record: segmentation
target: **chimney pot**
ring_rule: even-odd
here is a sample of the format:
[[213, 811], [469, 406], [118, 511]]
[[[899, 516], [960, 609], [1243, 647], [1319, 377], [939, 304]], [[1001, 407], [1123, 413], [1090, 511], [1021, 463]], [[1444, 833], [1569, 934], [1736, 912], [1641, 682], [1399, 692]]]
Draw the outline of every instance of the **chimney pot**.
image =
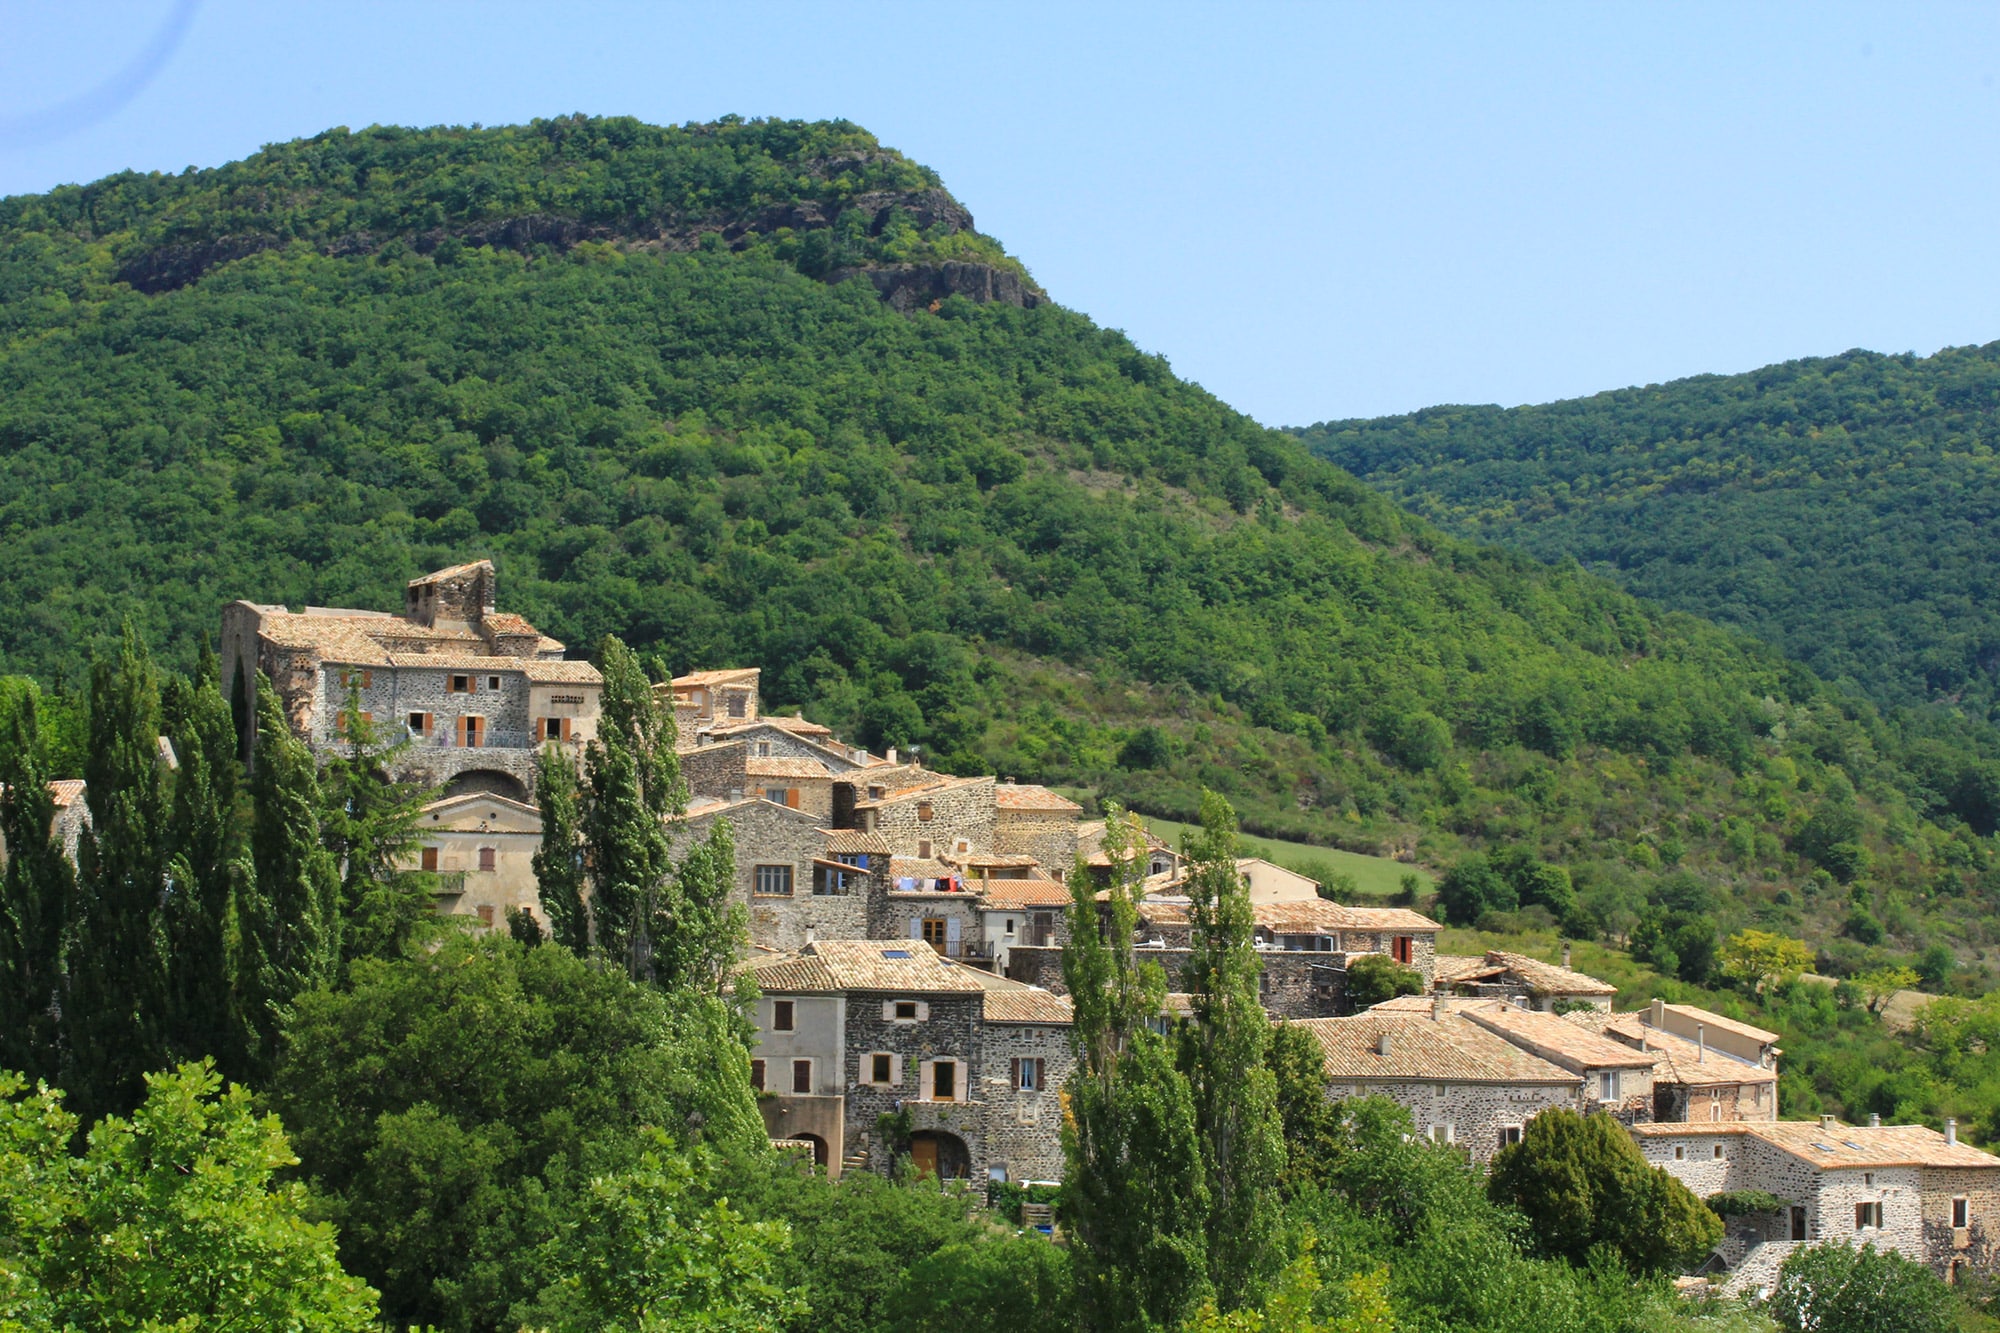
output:
[[1391, 1034], [1385, 1031], [1378, 1035], [1376, 1043], [1376, 1052], [1384, 1057], [1390, 1054], [1392, 1045]]
[[1944, 1123], [1944, 1136], [1947, 1143], [1955, 1145], [1958, 1141], [1957, 1134], [1957, 1123], [1955, 1118], [1947, 1118]]
[[896, 747], [888, 747], [885, 752], [885, 757], [889, 763], [893, 764], [898, 762], [898, 752]]
[[1444, 992], [1438, 990], [1433, 997], [1432, 1016], [1433, 1021], [1441, 1021], [1445, 1015], [1447, 1007], [1447, 1001]]
[[1881, 1118], [1879, 1113], [1871, 1113], [1868, 1122], [1870, 1128], [1881, 1128]]
[[1656, 997], [1652, 1002], [1649, 1020], [1649, 1026], [1663, 1029], [1665, 1025], [1665, 1000]]
[[1820, 1127], [1825, 1130], [1830, 1130], [1834, 1128], [1836, 1123], [1836, 1117], [1830, 1114], [1823, 1114], [1820, 1118]]
[[809, 946], [815, 943], [815, 927], [811, 925], [807, 925], [805, 929], [805, 943]]

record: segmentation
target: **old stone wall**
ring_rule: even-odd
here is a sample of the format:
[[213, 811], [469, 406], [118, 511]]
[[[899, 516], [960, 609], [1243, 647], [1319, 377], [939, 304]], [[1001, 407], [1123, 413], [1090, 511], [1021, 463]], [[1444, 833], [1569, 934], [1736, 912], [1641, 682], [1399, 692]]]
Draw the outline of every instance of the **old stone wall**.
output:
[[705, 797], [721, 800], [729, 800], [747, 792], [749, 787], [746, 774], [747, 746], [741, 740], [700, 746], [678, 752], [678, 756], [683, 777], [691, 797]]
[[[1057, 1181], [1063, 1174], [1060, 1091], [1074, 1069], [1068, 1027], [986, 1022], [980, 1026], [978, 1096], [986, 1106], [983, 1149], [988, 1167], [1004, 1167], [1008, 1180]], [[1038, 1059], [1044, 1061], [1044, 1084], [1036, 1091], [1017, 1090], [1012, 1083], [1013, 1059]]]
[[1342, 930], [1339, 934], [1343, 950], [1348, 954], [1377, 953], [1393, 955], [1393, 941], [1400, 934], [1407, 934], [1412, 941], [1410, 967], [1422, 977], [1426, 991], [1435, 983], [1435, 932], [1411, 932]]
[[1078, 844], [1076, 816], [1043, 811], [1014, 811], [999, 809], [996, 813], [993, 851], [1002, 853], [1033, 856], [1051, 878], [1061, 879], [1069, 873], [1076, 857]]
[[[814, 896], [813, 859], [822, 854], [826, 838], [812, 815], [756, 798], [698, 812], [668, 827], [675, 860], [680, 859], [695, 840], [706, 838], [717, 820], [728, 820], [735, 846], [736, 878], [733, 897], [748, 908], [751, 942], [778, 950], [795, 950], [803, 945], [809, 928], [819, 940], [868, 938], [866, 895]], [[790, 867], [792, 892], [789, 896], [756, 893], [757, 868], [765, 865]]]
[[1772, 1083], [1730, 1084], [1683, 1084], [1662, 1079], [1656, 1083], [1654, 1119], [1666, 1123], [1722, 1123], [1740, 1121], [1777, 1120], [1776, 1084]]
[[1380, 1095], [1391, 1098], [1410, 1109], [1419, 1135], [1451, 1142], [1467, 1152], [1472, 1161], [1486, 1163], [1501, 1147], [1503, 1130], [1522, 1127], [1537, 1114], [1553, 1107], [1576, 1108], [1578, 1090], [1572, 1085], [1486, 1084], [1397, 1081], [1335, 1083], [1328, 1088], [1331, 1097]]
[[[868, 938], [908, 940], [922, 940], [922, 925], [927, 920], [955, 921], [956, 949], [946, 948], [947, 956], [967, 958], [990, 956], [985, 941], [980, 908], [983, 899], [971, 892], [940, 893], [936, 892], [887, 892], [871, 900]], [[947, 940], [953, 938], [954, 927], [946, 924]]]
[[[994, 797], [995, 778], [989, 777], [953, 783], [877, 806], [869, 811], [868, 830], [879, 832], [890, 840], [895, 855], [906, 857], [942, 856], [951, 854], [960, 840], [968, 844], [968, 851], [979, 853], [993, 851], [996, 811]], [[924, 808], [930, 810], [930, 819], [921, 818]]]
[[[977, 992], [943, 994], [854, 992], [848, 996], [844, 1082], [849, 1089], [847, 1118], [848, 1156], [868, 1149], [869, 1169], [886, 1172], [891, 1164], [875, 1129], [878, 1118], [909, 1102], [915, 1119], [921, 1106], [921, 1067], [926, 1060], [953, 1059], [966, 1063], [961, 1091], [979, 1086], [974, 1065], [981, 998]], [[960, 1133], [961, 1128], [970, 1133], [977, 1103], [961, 1102], [926, 1109], [932, 1119], [940, 1108], [954, 1121], [950, 1131], [964, 1138], [968, 1153], [980, 1153], [982, 1135]], [[921, 1019], [906, 1022], [884, 1017], [885, 1006], [899, 999], [918, 1000], [923, 1004]], [[880, 1052], [893, 1057], [895, 1081], [885, 1086], [870, 1082], [871, 1055]], [[984, 1177], [984, 1163], [975, 1159], [973, 1173], [975, 1179]]]
[[[1924, 1258], [1940, 1276], [1954, 1282], [1965, 1275], [1952, 1273], [1954, 1263], [1968, 1264], [1973, 1273], [1990, 1276], [2000, 1265], [2000, 1171], [1956, 1168], [1924, 1168], [1919, 1171]], [[1964, 1197], [1968, 1204], [1968, 1227], [1961, 1229], [1952, 1228], [1951, 1202], [1956, 1197]]]

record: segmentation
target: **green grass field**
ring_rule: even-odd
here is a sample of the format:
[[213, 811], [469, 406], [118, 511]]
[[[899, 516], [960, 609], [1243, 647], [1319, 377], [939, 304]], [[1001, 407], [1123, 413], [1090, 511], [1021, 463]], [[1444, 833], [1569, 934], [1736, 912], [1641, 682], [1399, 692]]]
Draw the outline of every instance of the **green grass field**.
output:
[[[1431, 892], [1436, 875], [1422, 866], [1315, 845], [1245, 835], [1240, 839], [1245, 854], [1310, 873], [1310, 866], [1316, 862], [1353, 877], [1359, 894], [1384, 898], [1397, 892], [1403, 875], [1415, 874], [1421, 882], [1420, 892]], [[1186, 833], [1197, 826], [1142, 814], [1141, 819], [1152, 832], [1178, 846]]]

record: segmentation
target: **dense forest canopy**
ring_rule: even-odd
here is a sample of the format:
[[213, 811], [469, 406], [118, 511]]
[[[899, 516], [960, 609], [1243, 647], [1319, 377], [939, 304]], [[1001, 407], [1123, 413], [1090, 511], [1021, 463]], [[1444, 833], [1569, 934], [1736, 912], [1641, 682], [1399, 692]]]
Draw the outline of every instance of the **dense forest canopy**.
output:
[[1991, 535], [2000, 512], [2000, 344], [1944, 350], [1928, 358], [1861, 353], [1788, 362], [1741, 375], [1712, 375], [1533, 407], [1437, 407], [1403, 417], [1323, 423], [1299, 433], [1312, 448], [1454, 532], [1557, 560], [1570, 556], [1645, 597], [1747, 631], [1885, 706], [1938, 705], [1989, 723], [2000, 717], [2000, 610], [1987, 595], [2000, 570]]
[[[1463, 847], [1515, 843], [1573, 867], [1585, 929], [1628, 930], [1669, 874], [1695, 874], [1724, 905], [1780, 929], [1842, 919], [1838, 879], [1889, 920], [1889, 947], [1920, 948], [1930, 908], [1981, 920], [2000, 780], [1952, 742], [1911, 743], [1873, 713], [1752, 640], [1643, 605], [1593, 575], [1450, 538], [1171, 373], [1165, 361], [1022, 288], [984, 304], [954, 294], [902, 309], [853, 271], [1019, 271], [933, 177], [851, 125], [745, 121], [674, 128], [573, 117], [519, 128], [335, 131], [211, 171], [123, 177], [0, 203], [0, 667], [62, 685], [129, 620], [172, 666], [188, 666], [226, 599], [393, 608], [411, 574], [484, 554], [498, 561], [504, 602], [576, 646], [615, 631], [668, 667], [758, 664], [768, 693], [874, 745], [916, 745], [937, 764], [1077, 785], [1184, 816], [1202, 785], [1231, 794], [1250, 829], [1448, 860]], [[1838, 836], [1797, 836], [1823, 807]]]

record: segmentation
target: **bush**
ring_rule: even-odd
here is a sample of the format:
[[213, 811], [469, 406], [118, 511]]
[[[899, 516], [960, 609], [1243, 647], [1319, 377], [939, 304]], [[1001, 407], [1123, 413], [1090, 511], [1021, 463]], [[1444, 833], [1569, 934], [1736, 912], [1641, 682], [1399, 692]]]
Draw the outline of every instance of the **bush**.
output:
[[1857, 1247], [1831, 1241], [1800, 1249], [1785, 1260], [1767, 1306], [1779, 1327], [1789, 1333], [1951, 1333], [1958, 1325], [1952, 1293], [1927, 1267], [1892, 1252], [1876, 1250], [1872, 1244]]
[[1424, 988], [1421, 975], [1384, 954], [1370, 953], [1350, 962], [1346, 977], [1346, 998], [1354, 1009], [1363, 1009], [1401, 995], [1420, 994]]

